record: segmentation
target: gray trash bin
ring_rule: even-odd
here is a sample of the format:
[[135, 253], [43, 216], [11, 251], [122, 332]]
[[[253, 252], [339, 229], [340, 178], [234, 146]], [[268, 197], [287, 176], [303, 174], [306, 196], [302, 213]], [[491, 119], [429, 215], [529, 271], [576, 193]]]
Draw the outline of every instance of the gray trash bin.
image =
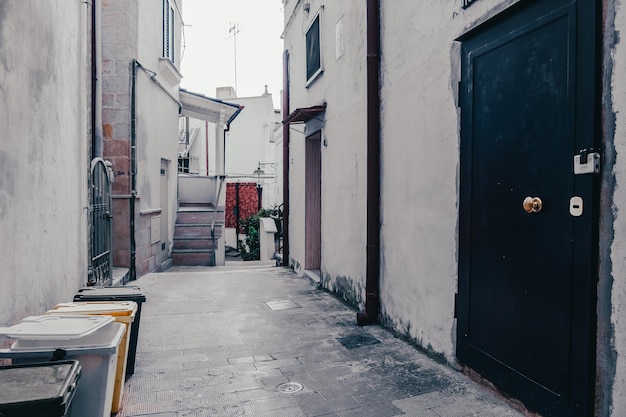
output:
[[82, 287], [74, 296], [73, 301], [77, 302], [86, 301], [133, 301], [137, 303], [137, 312], [134, 320], [131, 326], [131, 330], [129, 344], [127, 360], [126, 373], [127, 378], [134, 374], [136, 358], [136, 354], [142, 305], [146, 300], [146, 296], [142, 293], [140, 287], [128, 285], [129, 286], [104, 286]]
[[71, 405], [77, 388], [81, 370], [79, 362], [75, 360], [49, 362], [4, 366], [0, 366], [0, 417], [71, 417]]

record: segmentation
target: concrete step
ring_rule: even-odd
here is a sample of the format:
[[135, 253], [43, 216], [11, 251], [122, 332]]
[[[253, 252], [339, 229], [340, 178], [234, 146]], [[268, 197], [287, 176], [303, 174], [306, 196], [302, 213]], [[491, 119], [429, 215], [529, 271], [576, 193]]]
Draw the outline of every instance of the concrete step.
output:
[[182, 208], [213, 208], [215, 207], [213, 203], [207, 202], [179, 202], [179, 209]]
[[[178, 224], [178, 222], [175, 226], [174, 235], [175, 238], [180, 237], [188, 237], [211, 238], [211, 224]], [[215, 224], [214, 232], [214, 236], [217, 240], [217, 238], [221, 237], [223, 229], [223, 224]]]
[[213, 249], [213, 240], [209, 237], [187, 236], [174, 236], [174, 244], [173, 248], [180, 249]]
[[225, 218], [224, 212], [216, 212], [211, 209], [202, 210], [194, 209], [192, 210], [178, 210], [177, 214], [176, 223], [183, 224], [211, 224], [215, 220], [216, 223], [223, 223]]
[[213, 250], [209, 249], [180, 249], [172, 248], [172, 260], [174, 266], [213, 266]]

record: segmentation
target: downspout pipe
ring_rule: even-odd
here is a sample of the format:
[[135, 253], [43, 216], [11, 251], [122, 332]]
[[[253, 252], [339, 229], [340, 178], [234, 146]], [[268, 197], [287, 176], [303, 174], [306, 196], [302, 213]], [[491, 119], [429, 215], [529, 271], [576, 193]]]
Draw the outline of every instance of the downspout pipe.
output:
[[135, 230], [135, 211], [136, 189], [136, 78], [138, 65], [137, 61], [133, 59], [131, 66], [131, 134], [131, 157], [130, 176], [131, 184], [129, 210], [130, 244], [130, 257], [129, 280], [136, 280], [136, 253]]
[[367, 0], [367, 204], [366, 283], [365, 311], [357, 313], [357, 323], [362, 326], [376, 323], [378, 319], [380, 302], [379, 297], [380, 271], [380, 198], [381, 194], [380, 175], [381, 171], [380, 150], [380, 81], [379, 77], [380, 57], [380, 7], [379, 0]]
[[102, 116], [102, 73], [101, 64], [102, 60], [101, 37], [101, 0], [93, 0], [91, 13], [92, 25], [92, 50], [91, 55], [92, 77], [92, 158], [103, 158]]
[[[282, 266], [289, 266], [289, 225], [290, 197], [289, 188], [290, 190], [289, 177], [290, 155], [289, 149], [290, 139], [290, 131], [288, 122], [283, 124], [283, 214], [283, 222], [282, 226], [283, 240]], [[289, 52], [285, 49], [283, 57], [283, 87], [282, 100], [283, 120], [287, 119], [290, 111], [289, 104], [289, 86], [290, 82], [289, 77]]]

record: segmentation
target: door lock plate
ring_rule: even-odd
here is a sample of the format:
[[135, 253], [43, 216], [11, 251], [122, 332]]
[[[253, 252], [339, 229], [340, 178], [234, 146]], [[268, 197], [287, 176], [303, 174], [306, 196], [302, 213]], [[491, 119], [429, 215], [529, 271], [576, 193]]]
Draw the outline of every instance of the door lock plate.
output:
[[588, 151], [583, 149], [579, 154], [574, 156], [574, 174], [578, 175], [585, 174], [592, 174], [600, 172], [600, 153]]
[[583, 200], [581, 197], [577, 196], [573, 196], [570, 200], [570, 205], [569, 209], [572, 216], [577, 217], [581, 216], [583, 213]]

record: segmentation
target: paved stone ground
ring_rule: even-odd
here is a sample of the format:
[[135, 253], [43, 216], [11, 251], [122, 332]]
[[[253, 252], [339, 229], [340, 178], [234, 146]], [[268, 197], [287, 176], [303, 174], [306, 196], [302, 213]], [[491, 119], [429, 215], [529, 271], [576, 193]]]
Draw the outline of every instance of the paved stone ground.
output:
[[449, 367], [436, 363], [409, 344], [379, 326], [357, 327], [354, 311], [329, 294], [314, 287], [308, 279], [298, 277], [288, 268], [238, 262], [224, 268], [174, 267], [163, 273], [147, 274], [131, 284], [141, 286], [148, 300], [142, 305], [136, 371], [126, 384], [123, 406], [117, 417], [145, 416], [174, 417], [236, 416], [279, 417], [315, 416], [340, 417], [366, 416], [379, 417], [405, 416], [412, 417], [505, 417], [524, 416], [489, 390]]

